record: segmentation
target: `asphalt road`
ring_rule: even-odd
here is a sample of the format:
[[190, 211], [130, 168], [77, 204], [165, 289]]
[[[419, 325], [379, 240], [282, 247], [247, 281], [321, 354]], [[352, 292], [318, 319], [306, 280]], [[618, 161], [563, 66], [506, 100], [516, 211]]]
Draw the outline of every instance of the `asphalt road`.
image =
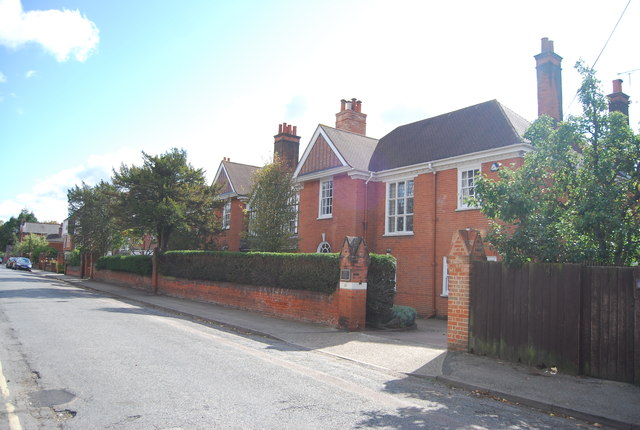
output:
[[429, 380], [374, 369], [318, 352], [303, 350], [273, 339], [239, 333], [120, 301], [56, 281], [52, 282], [29, 273], [6, 270], [3, 265], [0, 269], [0, 419], [0, 429], [64, 428], [75, 429], [334, 429], [367, 428], [412, 429], [416, 428], [497, 429], [554, 429], [587, 427], [579, 422], [456, 390]]

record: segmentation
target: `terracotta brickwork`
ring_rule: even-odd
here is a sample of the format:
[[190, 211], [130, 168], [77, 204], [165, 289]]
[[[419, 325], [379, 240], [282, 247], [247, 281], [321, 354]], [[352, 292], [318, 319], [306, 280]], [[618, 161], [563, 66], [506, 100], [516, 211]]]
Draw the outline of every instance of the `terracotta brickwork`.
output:
[[448, 337], [448, 351], [467, 351], [469, 344], [470, 293], [471, 261], [485, 259], [484, 247], [481, 236], [479, 231], [470, 229], [457, 231], [453, 237], [448, 258], [449, 262]]
[[346, 175], [333, 176], [333, 210], [332, 217], [319, 219], [319, 181], [311, 181], [304, 183], [304, 187], [300, 192], [299, 225], [299, 241], [298, 245], [301, 252], [316, 252], [324, 233], [325, 241], [329, 243], [333, 252], [339, 252], [345, 236], [364, 236], [365, 198], [365, 189], [364, 180], [352, 179]]
[[332, 326], [338, 326], [338, 297], [336, 293], [329, 295], [306, 291], [274, 288], [218, 282], [190, 280], [158, 276], [158, 292], [166, 295], [220, 304], [242, 309], [256, 311], [281, 318], [320, 323]]
[[[245, 215], [244, 211], [246, 206], [244, 202], [235, 197], [231, 199], [231, 211], [229, 228], [222, 231], [222, 232], [216, 239], [219, 248], [231, 251], [239, 251], [241, 243], [241, 236], [245, 229]], [[222, 212], [220, 211], [217, 216], [222, 216]]]
[[81, 275], [81, 267], [79, 266], [72, 266], [66, 265], [65, 268], [65, 275], [72, 276], [80, 277]]
[[150, 276], [144, 276], [123, 272], [107, 270], [93, 270], [93, 279], [99, 281], [140, 289], [148, 291], [152, 291], [152, 280]]
[[367, 278], [369, 262], [369, 254], [364, 240], [360, 237], [347, 237], [344, 240], [340, 255], [340, 263], [341, 277], [339, 291], [339, 313], [338, 324], [340, 328], [351, 330], [363, 330], [366, 325]]
[[158, 275], [157, 260], [154, 254], [152, 275], [144, 277], [127, 273], [104, 270], [95, 270], [94, 279], [177, 297], [220, 304], [246, 310], [256, 311], [281, 318], [318, 323], [350, 330], [363, 330], [366, 322], [366, 304], [367, 272], [369, 261], [369, 254], [363, 239], [359, 237], [345, 238], [340, 267], [349, 271], [349, 279], [341, 282], [333, 294], [325, 294], [301, 290], [266, 287], [221, 282], [193, 280]]
[[[368, 227], [366, 237], [370, 252], [379, 253], [386, 253], [388, 249], [397, 260], [397, 287], [396, 304], [414, 307], [422, 317], [447, 316], [448, 298], [442, 296], [443, 280], [443, 258], [449, 254], [452, 234], [460, 229], [471, 228], [479, 231], [484, 235], [488, 227], [488, 221], [478, 209], [458, 210], [458, 168], [445, 170], [420, 174], [414, 178], [414, 227], [412, 235], [385, 235], [385, 213], [386, 183], [368, 183]], [[500, 168], [515, 168], [521, 166], [522, 158], [498, 160]], [[497, 178], [497, 172], [491, 172], [492, 162], [481, 163], [481, 172], [492, 178]]]

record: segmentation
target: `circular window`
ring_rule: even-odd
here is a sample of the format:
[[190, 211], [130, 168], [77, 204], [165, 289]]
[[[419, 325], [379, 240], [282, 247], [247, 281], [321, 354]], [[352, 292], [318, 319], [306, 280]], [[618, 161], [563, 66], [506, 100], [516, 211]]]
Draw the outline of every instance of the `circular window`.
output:
[[323, 241], [318, 245], [317, 250], [318, 253], [330, 253], [331, 251], [331, 247], [329, 243], [325, 241]]

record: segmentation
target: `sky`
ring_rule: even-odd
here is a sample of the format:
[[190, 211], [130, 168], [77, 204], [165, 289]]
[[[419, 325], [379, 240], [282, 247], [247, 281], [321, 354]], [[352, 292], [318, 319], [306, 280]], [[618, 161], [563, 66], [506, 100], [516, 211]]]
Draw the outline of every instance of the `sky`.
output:
[[303, 152], [318, 124], [334, 126], [341, 99], [358, 98], [367, 117], [367, 135], [378, 139], [398, 126], [494, 99], [531, 121], [537, 117], [535, 55], [540, 52], [542, 36], [554, 40], [555, 52], [562, 56], [564, 114], [580, 114], [580, 106], [574, 96], [581, 80], [573, 65], [580, 59], [597, 70], [604, 94], [611, 93], [613, 79], [624, 79], [623, 91], [631, 97], [630, 123], [637, 133], [640, 120], [640, 0], [437, 1], [383, 0], [158, 1], [0, 0], [0, 220], [6, 221], [26, 207], [41, 221], [63, 221], [67, 216], [67, 189], [84, 182], [91, 186], [110, 177], [121, 165], [141, 165], [141, 151], [157, 156], [173, 148], [185, 148], [190, 164], [205, 171], [211, 182], [224, 156], [235, 162], [261, 166], [269, 161], [273, 151], [273, 139], [281, 122], [296, 125]]

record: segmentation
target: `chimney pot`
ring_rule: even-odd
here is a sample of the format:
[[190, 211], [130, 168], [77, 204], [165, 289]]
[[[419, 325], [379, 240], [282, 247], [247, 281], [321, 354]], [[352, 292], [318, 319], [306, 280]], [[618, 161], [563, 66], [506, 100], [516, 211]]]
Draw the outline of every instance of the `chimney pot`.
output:
[[293, 126], [293, 130], [292, 134], [295, 135], [297, 135], [297, 126]]
[[615, 79], [617, 80], [613, 80], [613, 93], [621, 93], [622, 91], [622, 86], [623, 80], [621, 79]]
[[345, 111], [346, 101], [347, 100], [343, 99], [341, 101], [341, 112], [344, 111]]

